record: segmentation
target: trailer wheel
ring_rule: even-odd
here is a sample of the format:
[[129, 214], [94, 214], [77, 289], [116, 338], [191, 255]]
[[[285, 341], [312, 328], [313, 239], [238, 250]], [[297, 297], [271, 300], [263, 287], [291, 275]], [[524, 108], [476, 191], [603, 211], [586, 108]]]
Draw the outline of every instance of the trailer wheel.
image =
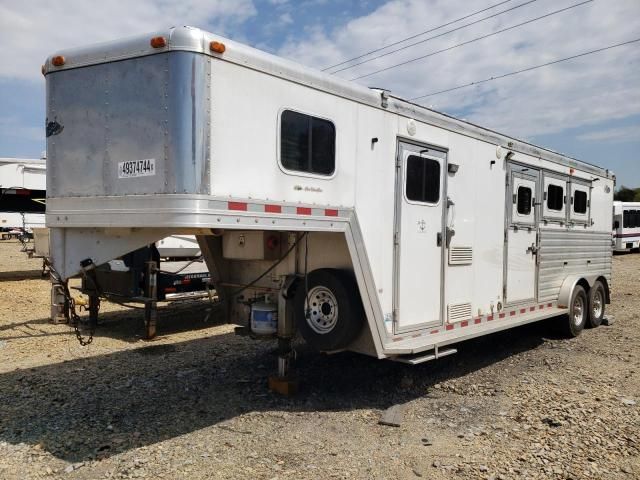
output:
[[593, 328], [600, 326], [602, 322], [605, 312], [606, 295], [604, 286], [601, 281], [596, 281], [590, 290], [589, 295], [589, 320], [588, 325]]
[[324, 351], [336, 350], [346, 347], [356, 336], [360, 330], [364, 315], [363, 309], [357, 287], [352, 275], [342, 271], [333, 269], [320, 269], [309, 273], [307, 278], [308, 294], [308, 304], [305, 300], [305, 288], [302, 283], [297, 287], [294, 302], [295, 314], [298, 327], [305, 341], [315, 348]]
[[588, 321], [589, 315], [589, 305], [587, 295], [584, 288], [579, 285], [575, 285], [569, 306], [569, 312], [563, 326], [563, 333], [568, 337], [576, 337], [581, 333]]

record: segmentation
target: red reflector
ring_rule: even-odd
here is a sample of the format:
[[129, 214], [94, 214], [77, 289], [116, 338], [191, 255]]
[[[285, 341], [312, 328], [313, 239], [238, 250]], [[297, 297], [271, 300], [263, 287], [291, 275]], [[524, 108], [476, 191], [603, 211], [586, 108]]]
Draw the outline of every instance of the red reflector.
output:
[[211, 41], [209, 45], [211, 51], [220, 54], [224, 53], [226, 51], [226, 47], [224, 43], [219, 42], [215, 41]]
[[467, 322], [469, 321], [462, 321], [461, 323], [461, 327], [467, 327], [469, 323]]
[[189, 284], [191, 283], [191, 279], [187, 278], [183, 279], [181, 283], [185, 285]]
[[264, 206], [264, 209], [265, 213], [282, 213], [282, 207], [279, 205], [270, 205], [268, 204]]
[[446, 325], [446, 330], [451, 330], [455, 327], [453, 325]]
[[474, 319], [474, 324], [480, 324], [481, 322], [481, 318], [478, 318]]
[[228, 202], [228, 209], [231, 210], [243, 211], [247, 211], [247, 203], [241, 202]]
[[150, 43], [151, 47], [156, 48], [161, 48], [166, 47], [167, 43], [166, 38], [162, 36], [157, 36], [159, 37], [155, 37], [151, 38]]
[[65, 57], [60, 55], [56, 56], [55, 55], [52, 59], [52, 64], [55, 66], [59, 67], [64, 65], [66, 61]]
[[337, 217], [338, 215], [338, 210], [334, 209], [325, 209], [325, 216], [332, 216]]
[[18, 189], [15, 191], [16, 195], [20, 195], [27, 196], [31, 194], [31, 190], [27, 189]]
[[176, 292], [176, 288], [172, 287], [168, 287], [164, 289], [164, 292], [167, 293], [172, 293]]
[[312, 209], [307, 207], [297, 207], [297, 209], [296, 211], [298, 215], [311, 215], [312, 213]]

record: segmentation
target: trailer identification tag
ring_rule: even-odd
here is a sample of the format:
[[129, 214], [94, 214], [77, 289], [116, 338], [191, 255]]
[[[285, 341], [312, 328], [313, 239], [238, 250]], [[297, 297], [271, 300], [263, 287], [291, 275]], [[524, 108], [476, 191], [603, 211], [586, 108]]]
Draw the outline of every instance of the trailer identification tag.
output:
[[119, 162], [118, 165], [118, 178], [126, 178], [147, 176], [151, 176], [155, 175], [155, 159], [141, 159], [143, 160], [138, 160]]

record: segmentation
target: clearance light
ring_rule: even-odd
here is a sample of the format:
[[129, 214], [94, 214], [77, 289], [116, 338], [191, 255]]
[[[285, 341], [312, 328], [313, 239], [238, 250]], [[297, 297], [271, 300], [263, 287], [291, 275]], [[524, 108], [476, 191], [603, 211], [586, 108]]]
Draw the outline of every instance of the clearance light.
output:
[[159, 37], [155, 37], [151, 38], [150, 43], [151, 47], [156, 48], [162, 48], [166, 47], [167, 43], [166, 38], [162, 36], [157, 36]]
[[211, 51], [220, 54], [224, 53], [226, 51], [226, 47], [223, 43], [215, 41], [211, 41], [209, 45]]
[[58, 55], [59, 56], [54, 56], [52, 59], [52, 64], [57, 67], [63, 66], [65, 64], [66, 60], [64, 56]]

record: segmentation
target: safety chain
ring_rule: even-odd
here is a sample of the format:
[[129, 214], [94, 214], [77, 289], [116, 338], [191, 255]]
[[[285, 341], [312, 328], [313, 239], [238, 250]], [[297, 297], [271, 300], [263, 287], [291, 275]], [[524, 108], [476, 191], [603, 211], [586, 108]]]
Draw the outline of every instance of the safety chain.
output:
[[80, 345], [84, 347], [90, 345], [93, 341], [97, 322], [93, 320], [91, 314], [89, 317], [89, 335], [85, 338], [80, 330], [80, 325], [81, 321], [75, 310], [75, 300], [70, 294], [66, 285], [64, 287], [66, 299], [69, 303], [71, 320], [75, 335]]
[[[49, 259], [45, 257], [44, 263], [49, 269], [53, 277], [63, 288], [63, 294], [69, 306], [70, 321], [79, 344], [84, 347], [89, 345], [93, 342], [97, 321], [93, 319], [90, 311], [89, 322], [89, 333], [88, 337], [84, 337], [80, 329], [81, 319], [77, 313], [75, 300], [70, 294], [67, 283], [62, 281], [60, 276]], [[95, 307], [99, 309], [99, 304]], [[99, 298], [95, 300], [99, 302]]]

